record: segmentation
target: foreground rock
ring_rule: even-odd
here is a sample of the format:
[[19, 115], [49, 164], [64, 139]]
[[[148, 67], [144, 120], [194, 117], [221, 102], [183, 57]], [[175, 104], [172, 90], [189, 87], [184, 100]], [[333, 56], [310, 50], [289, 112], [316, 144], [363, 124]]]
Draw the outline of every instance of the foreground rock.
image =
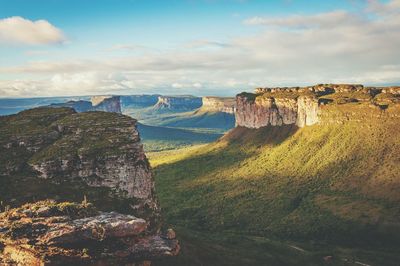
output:
[[179, 251], [179, 245], [174, 234], [169, 229], [165, 235], [158, 233], [146, 233], [149, 222], [145, 220], [129, 215], [125, 215], [113, 212], [99, 212], [90, 204], [77, 204], [65, 202], [57, 204], [53, 201], [42, 201], [34, 204], [27, 204], [19, 208], [10, 210], [0, 214], [0, 249], [2, 265], [64, 265], [68, 264], [85, 265], [125, 265], [131, 263], [139, 263], [162, 257], [176, 255]]

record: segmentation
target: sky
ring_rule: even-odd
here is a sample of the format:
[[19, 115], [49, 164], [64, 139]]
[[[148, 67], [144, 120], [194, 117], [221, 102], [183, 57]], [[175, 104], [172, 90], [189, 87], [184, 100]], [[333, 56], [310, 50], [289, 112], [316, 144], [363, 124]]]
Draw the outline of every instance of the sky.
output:
[[0, 0], [0, 97], [22, 97], [118, 94], [180, 94], [230, 96], [242, 91], [250, 91], [257, 87], [290, 86], [304, 86], [322, 83], [360, 83], [373, 86], [400, 84], [400, 0], [338, 0], [332, 1], [298, 0], [110, 0]]

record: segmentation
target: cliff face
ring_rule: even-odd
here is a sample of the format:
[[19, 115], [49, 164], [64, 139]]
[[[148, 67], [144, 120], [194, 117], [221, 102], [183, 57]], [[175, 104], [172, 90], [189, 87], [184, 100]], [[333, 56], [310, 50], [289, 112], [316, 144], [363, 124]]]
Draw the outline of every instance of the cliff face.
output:
[[173, 110], [171, 111], [187, 111], [196, 109], [201, 107], [202, 103], [202, 99], [200, 97], [188, 96], [158, 96], [158, 102], [152, 107], [156, 110], [163, 111]]
[[90, 186], [111, 188], [116, 193], [124, 197], [146, 200], [151, 204], [154, 186], [149, 167], [136, 127], [136, 121], [125, 116], [106, 113], [82, 113], [74, 114], [56, 122], [53, 125], [59, 133], [59, 137], [56, 143], [42, 149], [33, 155], [29, 161], [30, 166], [40, 173], [41, 178], [61, 178], [65, 179], [78, 177], [86, 182]]
[[342, 122], [348, 120], [358, 120], [368, 118], [368, 115], [379, 116], [384, 114], [388, 116], [399, 116], [397, 111], [400, 100], [399, 94], [400, 88], [396, 87], [381, 88], [363, 87], [362, 85], [334, 84], [321, 84], [315, 86], [302, 88], [298, 87], [288, 88], [260, 88], [256, 89], [254, 94], [248, 93], [243, 93], [236, 96], [236, 104], [237, 108], [235, 113], [236, 125], [251, 128], [258, 128], [268, 126], [276, 126], [296, 124], [299, 127], [309, 126], [317, 123], [334, 122]]
[[311, 125], [318, 122], [318, 118], [317, 114], [318, 110], [318, 101], [316, 98], [304, 96], [296, 98], [284, 98], [262, 97], [258, 97], [253, 100], [249, 99], [249, 96], [237, 96], [237, 110], [235, 114], [236, 123], [238, 126], [242, 126], [250, 128], [257, 128], [264, 127], [269, 125], [274, 126], [288, 125], [295, 124], [300, 127], [304, 127], [306, 125]]
[[234, 114], [235, 112], [235, 107], [236, 103], [235, 98], [221, 97], [202, 97], [202, 105], [201, 110], [215, 112], [221, 112], [230, 114]]

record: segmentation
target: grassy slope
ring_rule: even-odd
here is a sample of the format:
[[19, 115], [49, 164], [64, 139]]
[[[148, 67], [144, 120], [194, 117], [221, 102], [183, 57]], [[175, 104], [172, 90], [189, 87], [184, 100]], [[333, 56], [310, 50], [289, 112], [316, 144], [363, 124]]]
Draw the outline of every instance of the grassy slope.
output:
[[[288, 241], [299, 241], [306, 250], [321, 250], [321, 243], [358, 247], [363, 250], [328, 248], [337, 258], [349, 258], [353, 256], [364, 262], [380, 265], [395, 265], [399, 252], [395, 247], [399, 245], [400, 211], [400, 179], [400, 134], [397, 121], [372, 121], [368, 123], [349, 122], [345, 124], [320, 125], [299, 129], [287, 127], [283, 128], [265, 128], [257, 130], [238, 128], [232, 131], [217, 143], [186, 151], [152, 154], [151, 161], [156, 173], [157, 191], [168, 223], [179, 227], [185, 238], [187, 229], [199, 231], [207, 239], [217, 231], [259, 236], [267, 242], [266, 237]], [[196, 249], [184, 251], [182, 256], [175, 263], [183, 263], [187, 256], [204, 257], [202, 250], [207, 247], [207, 241], [196, 239], [186, 240], [197, 242]], [[251, 248], [263, 253], [264, 262], [269, 253], [253, 240]], [[241, 249], [250, 250], [240, 241], [236, 252], [253, 257]], [[229, 256], [227, 252], [222, 252], [214, 258]], [[288, 257], [282, 264], [293, 264]], [[309, 247], [311, 239], [319, 245]], [[201, 254], [187, 255], [198, 250]], [[384, 246], [385, 251], [381, 252], [379, 246]], [[311, 256], [309, 264], [316, 258]]]

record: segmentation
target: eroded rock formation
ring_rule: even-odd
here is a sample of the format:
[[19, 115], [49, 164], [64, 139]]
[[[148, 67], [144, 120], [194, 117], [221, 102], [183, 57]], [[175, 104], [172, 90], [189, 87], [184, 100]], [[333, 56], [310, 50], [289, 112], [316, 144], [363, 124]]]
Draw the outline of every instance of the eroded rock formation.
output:
[[236, 110], [235, 115], [236, 121], [236, 125], [251, 128], [258, 128], [268, 126], [276, 126], [296, 124], [299, 127], [313, 125], [320, 122], [342, 122], [346, 120], [361, 120], [367, 116], [379, 116], [384, 114], [387, 116], [398, 116], [398, 112], [392, 111], [398, 108], [400, 101], [400, 87], [364, 87], [363, 85], [341, 84], [320, 84], [318, 85], [309, 87], [257, 88], [254, 94], [250, 93], [242, 93], [236, 96]]

